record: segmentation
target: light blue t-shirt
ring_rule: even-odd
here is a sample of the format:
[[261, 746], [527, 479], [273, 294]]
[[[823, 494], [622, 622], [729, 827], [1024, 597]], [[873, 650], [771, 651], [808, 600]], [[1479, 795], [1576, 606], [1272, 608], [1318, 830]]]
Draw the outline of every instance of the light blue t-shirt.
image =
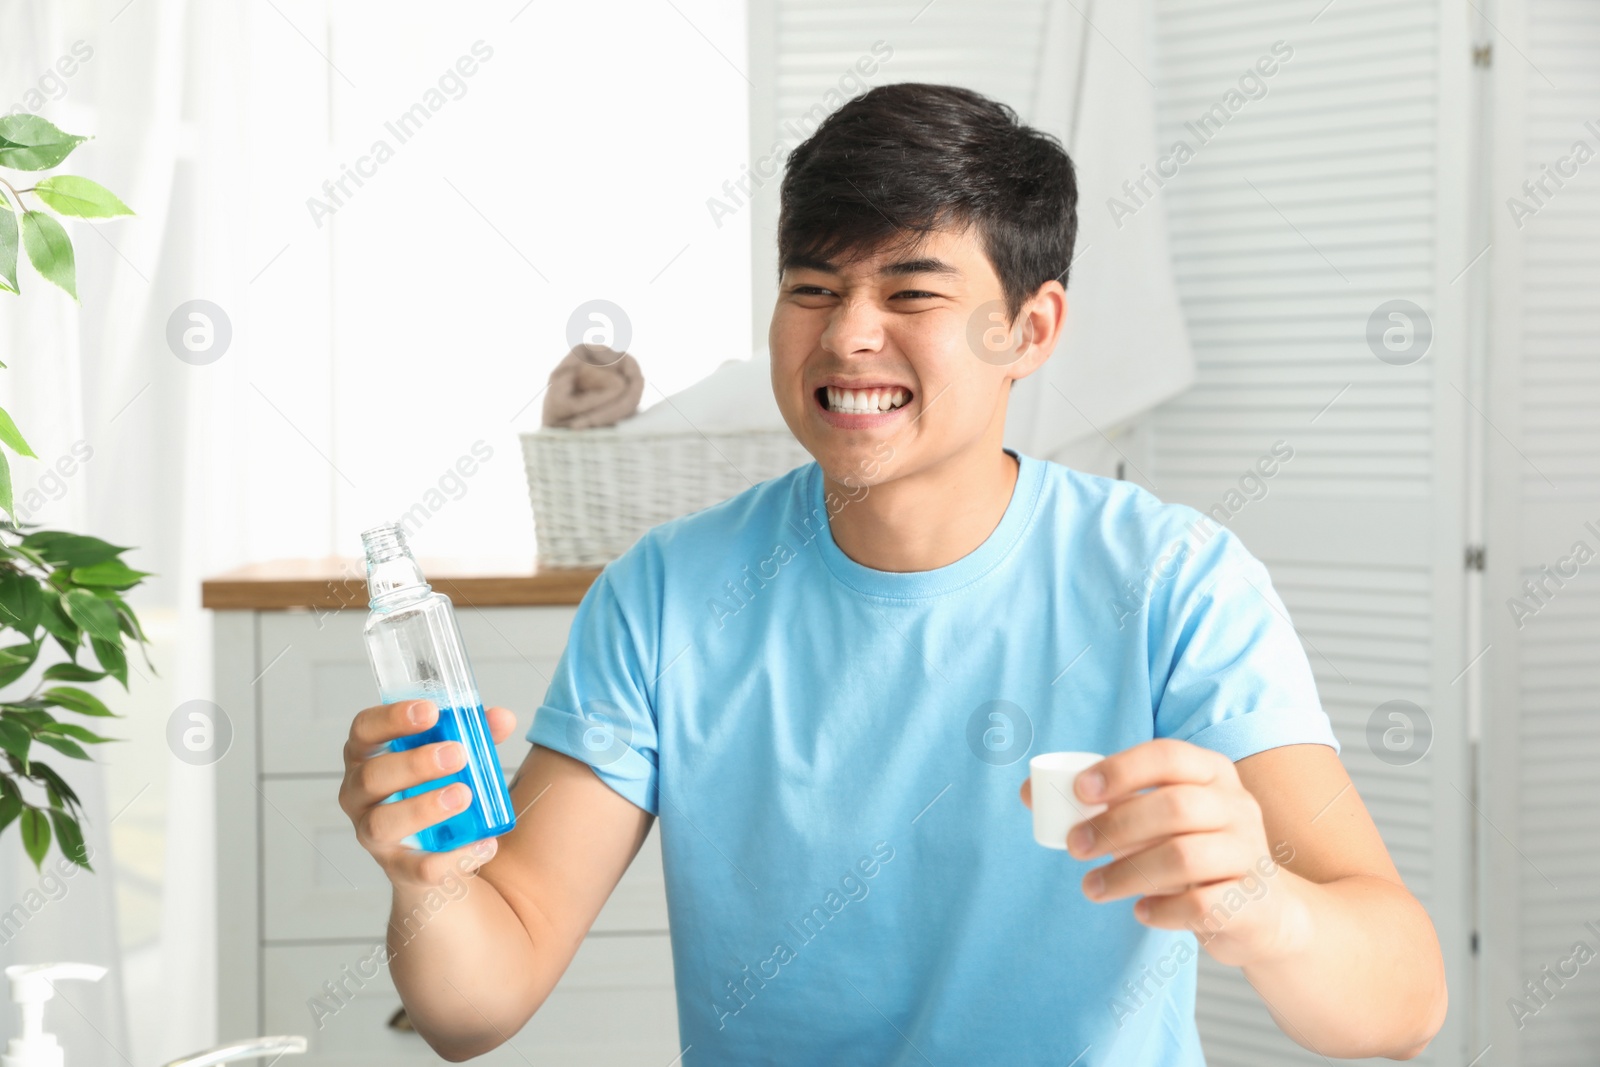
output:
[[1036, 844], [1018, 790], [1030, 755], [1066, 749], [1113, 753], [1158, 736], [1184, 739], [1238, 759], [1278, 745], [1319, 742], [1339, 750], [1300, 643], [1264, 568], [1228, 530], [1136, 487], [1020, 455], [1018, 481], [1000, 524], [971, 554], [931, 572], [889, 573], [855, 563], [833, 542], [827, 518], [854, 501], [826, 494], [819, 468], [811, 463], [717, 505], [655, 528], [604, 570], [580, 604], [563, 657], [527, 739], [585, 762], [616, 792], [659, 818], [684, 1065], [1067, 1065], [1168, 1066], [1204, 1063], [1193, 1015], [1198, 946], [1192, 933], [1151, 930], [1132, 917], [1134, 899], [1092, 904], [1078, 886], [1090, 864]]

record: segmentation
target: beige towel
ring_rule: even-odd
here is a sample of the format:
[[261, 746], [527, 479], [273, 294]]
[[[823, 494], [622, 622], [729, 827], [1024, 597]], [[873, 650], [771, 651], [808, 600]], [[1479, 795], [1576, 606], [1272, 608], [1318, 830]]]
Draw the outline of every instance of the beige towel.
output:
[[643, 374], [633, 356], [599, 345], [576, 345], [551, 372], [543, 407], [543, 425], [548, 428], [580, 429], [612, 425], [634, 415], [643, 393]]

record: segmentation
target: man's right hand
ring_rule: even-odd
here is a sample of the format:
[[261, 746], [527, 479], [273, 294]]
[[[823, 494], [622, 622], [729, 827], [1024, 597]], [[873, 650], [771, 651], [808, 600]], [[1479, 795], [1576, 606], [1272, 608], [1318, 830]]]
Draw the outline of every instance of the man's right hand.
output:
[[[469, 787], [457, 782], [387, 804], [387, 796], [459, 771], [466, 753], [459, 742], [435, 742], [400, 752], [389, 752], [387, 742], [428, 730], [437, 720], [437, 707], [424, 699], [368, 707], [355, 716], [344, 751], [345, 773], [338, 798], [362, 846], [376, 859], [393, 885], [394, 897], [387, 933], [389, 971], [413, 1025], [435, 1051], [453, 1062], [480, 1055], [500, 1045], [538, 1010], [568, 966], [604, 904], [648, 834], [653, 817], [611, 789], [589, 765], [534, 743], [508, 784], [517, 825], [503, 836], [441, 854], [408, 847], [401, 840], [461, 811], [470, 799]], [[504, 707], [489, 707], [487, 713], [490, 734], [498, 744], [516, 729], [515, 716]], [[471, 892], [452, 884], [471, 871]]]
[[[433, 701], [410, 700], [365, 708], [354, 717], [344, 751], [345, 772], [339, 794], [340, 806], [353, 822], [359, 843], [374, 857], [394, 885], [436, 886], [451, 877], [477, 868], [495, 854], [497, 842], [492, 838], [439, 854], [401, 844], [404, 838], [462, 812], [471, 801], [471, 787], [459, 782], [391, 803], [383, 802], [392, 794], [459, 771], [465, 765], [466, 749], [460, 742], [442, 741], [399, 752], [388, 751], [388, 741], [424, 731], [436, 724], [439, 709]], [[517, 729], [515, 715], [505, 707], [486, 708], [489, 730], [497, 745]]]

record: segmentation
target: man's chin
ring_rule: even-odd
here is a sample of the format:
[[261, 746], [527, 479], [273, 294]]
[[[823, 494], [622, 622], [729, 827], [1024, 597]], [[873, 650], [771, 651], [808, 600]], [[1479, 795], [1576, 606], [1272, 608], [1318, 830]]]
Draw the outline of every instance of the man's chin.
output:
[[898, 472], [897, 452], [888, 440], [874, 442], [805, 442], [807, 449], [829, 480], [850, 489], [880, 485], [895, 478]]

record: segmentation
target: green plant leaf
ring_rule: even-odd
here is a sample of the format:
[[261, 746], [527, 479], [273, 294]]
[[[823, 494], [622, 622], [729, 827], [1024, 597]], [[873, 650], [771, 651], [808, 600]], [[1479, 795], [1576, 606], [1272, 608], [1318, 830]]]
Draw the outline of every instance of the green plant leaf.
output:
[[5, 554], [9, 557], [20, 557], [41, 568], [47, 568], [49, 565], [36, 550], [18, 544], [5, 546]]
[[13, 492], [9, 462], [6, 458], [4, 452], [0, 450], [0, 509], [9, 514], [14, 514], [13, 507]]
[[64, 812], [53, 810], [49, 813], [62, 853], [85, 870], [93, 870], [88, 860], [85, 844], [80, 827], [76, 819]]
[[0, 688], [9, 685], [23, 676], [32, 666], [40, 649], [40, 642], [30, 642], [0, 649]]
[[0, 749], [22, 761], [25, 766], [29, 758], [32, 734], [24, 725], [8, 715], [0, 716]]
[[63, 565], [73, 568], [89, 567], [129, 550], [127, 547], [114, 545], [94, 537], [58, 531], [44, 530], [27, 535], [18, 547], [36, 552], [42, 560], [52, 564]]
[[0, 166], [26, 171], [46, 170], [58, 165], [79, 145], [88, 138], [66, 133], [39, 116], [28, 114], [9, 114], [0, 117]]
[[23, 803], [19, 795], [12, 791], [0, 798], [0, 834], [20, 815], [23, 808]]
[[8, 569], [0, 569], [0, 622], [30, 637], [38, 628], [45, 606], [40, 583], [31, 576]]
[[131, 607], [114, 593], [96, 588], [96, 593], [113, 606], [119, 617], [122, 631], [130, 637], [134, 637], [142, 643], [147, 643], [148, 639]]
[[73, 175], [54, 175], [37, 182], [33, 190], [41, 201], [61, 215], [82, 218], [105, 218], [135, 214], [118, 197], [94, 181]]
[[84, 567], [73, 567], [70, 572], [71, 581], [76, 584], [86, 586], [103, 586], [115, 589], [127, 589], [136, 585], [151, 573], [136, 570], [127, 566], [122, 560], [114, 558]]
[[52, 789], [64, 799], [69, 807], [75, 811], [81, 812], [81, 802], [77, 795], [65, 781], [50, 766], [43, 764], [33, 764], [32, 769], [32, 776], [44, 781], [48, 788]]
[[46, 668], [43, 674], [43, 679], [49, 681], [88, 682], [98, 681], [106, 676], [106, 672], [93, 670], [75, 663], [58, 663]]
[[78, 627], [65, 612], [59, 593], [55, 589], [45, 588], [40, 590], [44, 601], [44, 607], [40, 617], [40, 623], [48, 633], [55, 637], [69, 656], [75, 656], [81, 641], [81, 635]]
[[31, 733], [57, 722], [55, 718], [46, 711], [42, 709], [44, 702], [40, 700], [38, 708], [14, 703], [3, 705], [9, 718], [26, 726]]
[[9, 414], [0, 408], [0, 440], [18, 454], [30, 457], [37, 458], [34, 452], [24, 439]]
[[23, 242], [30, 261], [41, 276], [61, 288], [77, 302], [74, 253], [70, 239], [65, 230], [54, 217], [40, 211], [28, 211], [23, 214], [22, 227]]
[[41, 695], [46, 700], [52, 704], [85, 715], [97, 717], [115, 717], [115, 713], [109, 710], [98, 698], [83, 690], [72, 687], [60, 686], [45, 690]]
[[87, 752], [73, 740], [47, 733], [40, 733], [34, 736], [36, 741], [59, 751], [73, 758], [83, 760], [90, 760], [91, 758]]
[[91, 636], [90, 643], [101, 666], [121, 683], [126, 691], [128, 685], [127, 680], [128, 674], [125, 654], [119, 643], [115, 643]]
[[72, 589], [61, 594], [62, 606], [69, 618], [91, 636], [109, 642], [120, 642], [120, 630], [115, 612], [101, 600], [86, 590]]
[[17, 272], [20, 243], [20, 233], [16, 217], [8, 204], [0, 202], [0, 289], [14, 293], [20, 292]]
[[41, 867], [43, 858], [49, 849], [51, 833], [48, 817], [41, 811], [29, 805], [22, 813], [20, 826], [24, 847], [28, 855], [36, 864], [36, 870]]
[[61, 722], [54, 722], [40, 729], [40, 735], [49, 734], [70, 737], [88, 744], [97, 744], [113, 742], [120, 739], [103, 736], [75, 723]]

